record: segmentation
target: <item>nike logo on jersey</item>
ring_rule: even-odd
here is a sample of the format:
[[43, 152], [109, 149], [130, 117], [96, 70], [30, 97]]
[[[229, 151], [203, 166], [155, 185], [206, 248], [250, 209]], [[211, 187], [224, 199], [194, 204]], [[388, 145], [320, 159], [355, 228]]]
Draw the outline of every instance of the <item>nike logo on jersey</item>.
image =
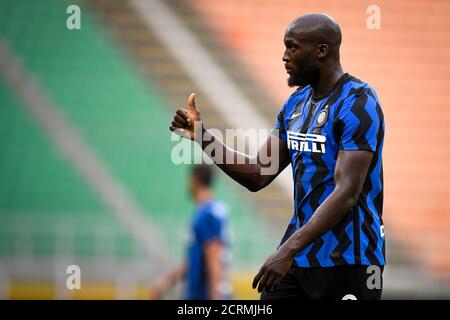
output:
[[292, 114], [291, 119], [293, 119], [301, 115], [301, 112], [298, 112], [300, 113], [294, 114], [293, 115]]

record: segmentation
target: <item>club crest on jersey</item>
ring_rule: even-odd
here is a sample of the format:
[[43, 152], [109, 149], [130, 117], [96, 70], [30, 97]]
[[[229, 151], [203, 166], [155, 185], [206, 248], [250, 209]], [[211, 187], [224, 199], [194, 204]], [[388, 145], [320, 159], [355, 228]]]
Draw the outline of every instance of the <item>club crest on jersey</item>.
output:
[[288, 148], [292, 150], [304, 152], [325, 153], [325, 147], [326, 137], [322, 135], [314, 134], [307, 134], [296, 132], [291, 131], [287, 131], [287, 140]]
[[325, 121], [327, 116], [327, 112], [325, 111], [321, 111], [323, 112], [320, 112], [317, 118], [317, 123], [318, 125], [322, 125]]
[[327, 104], [322, 111], [318, 114], [316, 122], [316, 126], [321, 127], [324, 125], [328, 118], [329, 110], [328, 112], [329, 105]]

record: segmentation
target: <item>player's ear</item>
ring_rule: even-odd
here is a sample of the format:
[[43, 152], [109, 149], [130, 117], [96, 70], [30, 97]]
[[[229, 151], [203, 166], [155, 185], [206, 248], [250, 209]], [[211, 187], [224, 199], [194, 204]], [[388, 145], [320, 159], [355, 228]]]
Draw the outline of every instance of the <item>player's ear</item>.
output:
[[324, 59], [328, 54], [329, 50], [329, 46], [326, 44], [320, 44], [318, 45], [317, 46], [317, 58], [320, 59]]

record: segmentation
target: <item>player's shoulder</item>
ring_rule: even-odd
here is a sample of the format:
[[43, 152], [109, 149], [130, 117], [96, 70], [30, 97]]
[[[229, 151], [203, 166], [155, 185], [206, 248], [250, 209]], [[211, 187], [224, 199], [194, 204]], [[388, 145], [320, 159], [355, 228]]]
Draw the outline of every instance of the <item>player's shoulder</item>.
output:
[[206, 219], [210, 219], [225, 220], [227, 219], [229, 214], [229, 210], [227, 206], [223, 202], [216, 200], [211, 200], [204, 204], [201, 208], [200, 212], [201, 218]]
[[359, 79], [352, 75], [348, 75], [347, 80], [344, 85], [346, 94], [345, 99], [348, 101], [356, 100], [360, 98], [365, 99], [372, 100], [379, 104], [379, 100], [377, 94], [375, 90], [369, 83]]
[[349, 75], [345, 84], [343, 92], [345, 92], [342, 103], [337, 106], [337, 115], [340, 119], [343, 115], [351, 113], [359, 118], [364, 117], [367, 113], [372, 119], [377, 118], [382, 119], [384, 116], [377, 94], [373, 87], [368, 83]]

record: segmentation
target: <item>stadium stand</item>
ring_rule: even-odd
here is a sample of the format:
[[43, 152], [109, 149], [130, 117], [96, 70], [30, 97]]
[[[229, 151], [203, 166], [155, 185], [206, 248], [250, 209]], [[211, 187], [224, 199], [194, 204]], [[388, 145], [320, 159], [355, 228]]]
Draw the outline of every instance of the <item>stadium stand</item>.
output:
[[[203, 116], [209, 127], [218, 129], [222, 131], [231, 127], [220, 115], [203, 93], [201, 87], [194, 83], [173, 57], [169, 50], [159, 40], [151, 29], [147, 28], [140, 17], [130, 5], [128, 1], [91, 0], [90, 3], [103, 19], [112, 35], [123, 45], [129, 55], [148, 79], [165, 94], [170, 102], [170, 106], [184, 106], [187, 98], [192, 91], [197, 92], [197, 99], [202, 111]], [[242, 90], [245, 95], [257, 106], [262, 115], [272, 124], [277, 111], [272, 100], [251, 76], [249, 72], [242, 72], [245, 68], [217, 38], [210, 28], [204, 25], [197, 12], [191, 8], [176, 1], [168, 1], [180, 19], [195, 35], [214, 59]], [[252, 202], [259, 212], [263, 214], [274, 225], [284, 228], [289, 215], [292, 209], [292, 197], [287, 196], [279, 187], [272, 185], [270, 187], [256, 194], [246, 195]], [[247, 192], [244, 188], [233, 184], [233, 188], [238, 192]]]
[[[335, 17], [343, 28], [342, 61], [347, 71], [372, 84], [379, 94], [387, 120], [387, 131], [384, 158], [386, 188], [384, 214], [389, 239], [387, 297], [443, 297], [450, 292], [444, 281], [433, 283], [423, 277], [422, 269], [437, 281], [450, 277], [450, 211], [448, 178], [450, 154], [445, 142], [450, 136], [450, 118], [447, 111], [450, 63], [448, 54], [450, 23], [445, 14], [450, 10], [449, 1], [380, 1], [382, 30], [367, 30], [365, 22], [370, 1], [304, 1], [168, 0], [164, 2], [239, 89], [268, 123], [273, 123], [279, 107], [290, 92], [281, 60], [283, 49], [282, 37], [287, 23], [303, 12], [324, 11]], [[188, 94], [195, 90], [204, 117], [210, 126], [223, 130], [230, 127], [204, 93], [150, 28], [144, 24], [129, 0], [46, 1], [45, 5], [24, 0], [5, 0], [0, 2], [0, 44], [6, 45], [30, 78], [38, 82], [42, 91], [94, 152], [105, 168], [139, 207], [144, 217], [162, 236], [161, 247], [168, 246], [167, 255], [173, 265], [182, 259], [188, 217], [192, 208], [186, 189], [187, 168], [170, 162], [172, 147], [176, 144], [167, 128], [175, 108], [185, 105]], [[0, 298], [147, 298], [147, 284], [163, 269], [158, 260], [148, 255], [132, 230], [115, 217], [101, 195], [58, 149], [51, 134], [43, 128], [20, 97], [19, 88], [10, 85], [0, 72], [0, 249]], [[249, 285], [250, 278], [267, 255], [273, 251], [291, 214], [292, 200], [276, 183], [260, 193], [251, 194], [221, 174], [216, 191], [231, 208], [233, 233], [233, 282], [237, 298], [256, 298]], [[79, 262], [88, 280], [83, 290], [68, 296], [59, 289], [65, 275], [61, 266]], [[65, 26], [68, 4], [78, 4], [82, 11], [82, 29], [69, 31]], [[410, 278], [420, 284], [411, 289]]]
[[[148, 80], [144, 81], [136, 68], [131, 65], [87, 10], [84, 2], [80, 2], [83, 17], [81, 30], [69, 31], [65, 27], [67, 1], [46, 1], [46, 6], [26, 1], [3, 1], [0, 5], [0, 36], [33, 79], [37, 79], [45, 93], [69, 122], [78, 129], [84, 139], [101, 159], [112, 176], [119, 180], [129, 194], [139, 205], [149, 221], [158, 227], [170, 249], [166, 254], [181, 260], [186, 222], [192, 208], [186, 190], [186, 167], [174, 165], [169, 159], [173, 144], [167, 126], [171, 114], [161, 106], [168, 104]], [[12, 267], [14, 260], [27, 254], [32, 260], [54, 261], [56, 247], [70, 257], [70, 261], [92, 263], [98, 260], [127, 265], [143, 261], [150, 265], [149, 271], [136, 275], [142, 298], [142, 286], [161, 270], [157, 262], [146, 256], [139, 244], [131, 236], [132, 231], [123, 227], [103, 204], [97, 190], [93, 190], [52, 145], [52, 138], [40, 128], [13, 94], [15, 88], [1, 86], [1, 144], [8, 147], [2, 150], [0, 210], [2, 247], [1, 252], [2, 266]], [[234, 190], [225, 185], [222, 178], [217, 187], [218, 194], [231, 208], [234, 233], [233, 247], [235, 265], [244, 268], [252, 268], [274, 249], [275, 237], [263, 220], [253, 221], [254, 211], [251, 205]], [[47, 282], [53, 273], [52, 268], [29, 273], [29, 269], [25, 270], [26, 276], [18, 270], [6, 270], [9, 282], [6, 297], [34, 297], [30, 286], [22, 281]], [[83, 299], [94, 296], [113, 297], [111, 279], [104, 275], [98, 280], [94, 271], [88, 278], [94, 283], [101, 281], [90, 290], [84, 290]], [[47, 287], [39, 286], [40, 297], [58, 296]], [[22, 238], [17, 234], [18, 230], [25, 233]], [[106, 274], [114, 268], [100, 270]], [[31, 226], [27, 234], [25, 225]]]

